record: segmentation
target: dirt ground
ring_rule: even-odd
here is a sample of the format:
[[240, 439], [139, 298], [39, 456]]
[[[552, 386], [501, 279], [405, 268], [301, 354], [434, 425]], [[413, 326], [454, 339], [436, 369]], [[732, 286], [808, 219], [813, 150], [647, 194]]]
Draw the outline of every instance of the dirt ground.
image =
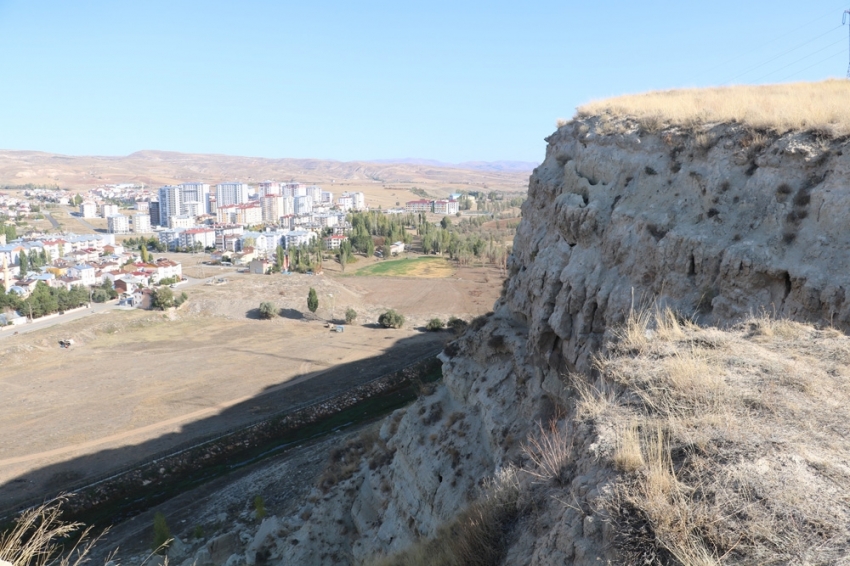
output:
[[[307, 379], [318, 384], [326, 373], [340, 367], [333, 381], [323, 382], [316, 395], [346, 386], [346, 368], [364, 380], [370, 372], [387, 372], [412, 361], [410, 353], [438, 349], [441, 338], [419, 330], [431, 317], [457, 315], [468, 319], [490, 310], [502, 287], [496, 269], [463, 269], [446, 279], [285, 275], [266, 276], [229, 273], [226, 285], [190, 287], [188, 303], [177, 312], [113, 311], [24, 335], [8, 337], [0, 346], [0, 388], [4, 393], [4, 410], [0, 412], [0, 426], [4, 439], [0, 446], [0, 507], [50, 488], [128, 463], [119, 459], [143, 456], [118, 449], [144, 444], [147, 451], [168, 448], [167, 442], [182, 442], [244, 422], [252, 415], [274, 410], [289, 401], [286, 386]], [[395, 308], [408, 318], [401, 330], [378, 329], [374, 323], [387, 308]], [[357, 320], [341, 334], [328, 332], [323, 321], [333, 318], [341, 319], [349, 306], [358, 312]], [[259, 320], [256, 312], [261, 301], [273, 301], [282, 315], [271, 321]], [[310, 286], [316, 289], [320, 305], [315, 317], [306, 310], [306, 300]], [[77, 343], [69, 350], [58, 349], [58, 339], [73, 337]], [[62, 470], [62, 462], [68, 462], [72, 470]], [[310, 391], [304, 391], [301, 398], [309, 400]]]

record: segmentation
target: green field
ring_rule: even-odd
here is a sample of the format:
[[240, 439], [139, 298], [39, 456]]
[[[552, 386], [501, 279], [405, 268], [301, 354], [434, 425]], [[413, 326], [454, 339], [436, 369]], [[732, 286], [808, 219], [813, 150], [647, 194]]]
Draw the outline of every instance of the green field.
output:
[[437, 278], [450, 277], [456, 270], [448, 259], [440, 257], [421, 257], [419, 258], [382, 261], [359, 269], [353, 274], [359, 276], [389, 276]]

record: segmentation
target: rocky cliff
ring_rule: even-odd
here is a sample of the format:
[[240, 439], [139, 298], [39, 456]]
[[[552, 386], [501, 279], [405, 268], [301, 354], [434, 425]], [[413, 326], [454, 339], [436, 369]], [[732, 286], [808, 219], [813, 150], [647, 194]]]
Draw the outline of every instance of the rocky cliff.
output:
[[[650, 507], [634, 499], [654, 476], [648, 432], [655, 427], [669, 461], [668, 485], [680, 486], [686, 467], [739, 437], [699, 435], [720, 425], [719, 407], [728, 401], [732, 417], [752, 414], [761, 387], [729, 370], [763, 336], [776, 334], [762, 317], [762, 334], [734, 324], [760, 316], [795, 319], [846, 330], [850, 325], [847, 214], [850, 192], [843, 186], [850, 172], [850, 154], [843, 155], [846, 139], [826, 139], [813, 132], [770, 133], [732, 124], [654, 129], [632, 120], [590, 117], [570, 121], [548, 138], [545, 162], [534, 171], [509, 266], [509, 277], [491, 315], [479, 319], [442, 354], [444, 383], [385, 421], [379, 431], [339, 450], [323, 480], [296, 517], [268, 519], [245, 551], [244, 560], [288, 564], [372, 563], [376, 556], [390, 556], [416, 545], [437, 564], [437, 554], [485, 522], [491, 523], [484, 545], [492, 555], [477, 554], [481, 563], [527, 564], [590, 563], [714, 563], [765, 545], [756, 533], [745, 540], [713, 538], [692, 526], [682, 527], [679, 551]], [[701, 369], [683, 382], [669, 368], [654, 389], [626, 371], [648, 355], [647, 369], [687, 359]], [[630, 317], [630, 313], [648, 307], [678, 313], [676, 319]], [[683, 321], [729, 328], [734, 338], [718, 338]], [[845, 359], [848, 344], [836, 339], [835, 359]], [[638, 442], [633, 466], [628, 464], [628, 439]], [[757, 445], [729, 460], [759, 453]], [[719, 382], [705, 380], [702, 371], [721, 376]], [[670, 506], [677, 501], [671, 491], [663, 491]], [[844, 375], [829, 365], [823, 375]], [[685, 396], [673, 411], [676, 390]], [[818, 329], [793, 334], [817, 337]], [[740, 559], [767, 556], [752, 552]], [[428, 548], [426, 540], [444, 541]]]

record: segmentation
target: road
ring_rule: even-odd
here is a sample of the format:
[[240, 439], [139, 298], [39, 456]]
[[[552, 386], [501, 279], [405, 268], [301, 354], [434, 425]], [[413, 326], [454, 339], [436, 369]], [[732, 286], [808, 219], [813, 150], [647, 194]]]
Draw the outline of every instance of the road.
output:
[[[117, 300], [113, 300], [105, 303], [91, 303], [90, 308], [81, 309], [66, 313], [66, 314], [44, 320], [39, 320], [20, 326], [10, 327], [0, 330], [0, 339], [17, 334], [25, 334], [48, 328], [82, 318], [90, 315], [99, 314], [113, 310], [132, 310], [132, 307], [119, 306]], [[178, 291], [204, 283], [205, 279], [186, 278], [189, 280], [178, 285], [176, 289]]]

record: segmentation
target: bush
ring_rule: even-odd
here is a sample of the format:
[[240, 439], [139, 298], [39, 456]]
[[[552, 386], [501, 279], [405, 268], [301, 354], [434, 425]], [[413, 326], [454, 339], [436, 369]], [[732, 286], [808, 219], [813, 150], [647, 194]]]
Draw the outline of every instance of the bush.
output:
[[458, 334], [462, 332], [469, 325], [465, 320], [458, 318], [454, 316], [451, 316], [448, 321], [447, 326]]
[[157, 512], [154, 517], [152, 550], [163, 555], [167, 549], [167, 545], [172, 539], [172, 537], [164, 515], [160, 512]]
[[378, 322], [380, 325], [386, 328], [395, 328], [397, 329], [402, 327], [405, 321], [404, 316], [391, 309], [380, 315]]
[[172, 290], [168, 287], [161, 287], [156, 289], [152, 293], [152, 308], [160, 310], [165, 310], [174, 306], [174, 298]]
[[260, 318], [268, 320], [273, 318], [277, 316], [277, 308], [272, 302], [265, 301], [260, 304], [259, 308], [259, 312]]
[[266, 511], [264, 503], [264, 499], [259, 495], [254, 498], [253, 504], [255, 512], [255, 516], [257, 520], [263, 519], [266, 515]]
[[345, 320], [347, 324], [351, 324], [356, 320], [357, 316], [357, 312], [352, 308], [348, 308], [345, 313]]
[[445, 323], [441, 319], [437, 318], [433, 318], [427, 323], [426, 328], [429, 331], [440, 331], [445, 327]]

